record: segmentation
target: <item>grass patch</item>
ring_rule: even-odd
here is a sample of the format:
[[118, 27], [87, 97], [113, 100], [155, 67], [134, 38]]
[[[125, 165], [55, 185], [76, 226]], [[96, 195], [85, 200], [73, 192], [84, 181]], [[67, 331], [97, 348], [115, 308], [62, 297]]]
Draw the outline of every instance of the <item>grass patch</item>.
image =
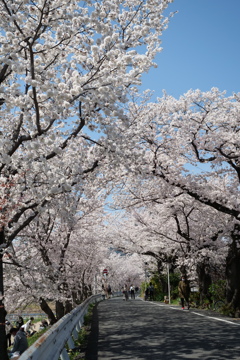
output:
[[43, 329], [33, 335], [29, 337], [27, 337], [28, 345], [29, 347], [40, 337], [49, 329], [47, 328], [45, 329]]
[[70, 360], [84, 360], [84, 355], [87, 347], [91, 326], [93, 311], [95, 304], [90, 304], [88, 308], [88, 312], [85, 314], [84, 319], [84, 323], [80, 330], [78, 334], [78, 339], [74, 341], [75, 347], [73, 350], [68, 349], [68, 353], [70, 358]]
[[170, 304], [171, 305], [179, 305], [179, 299], [171, 299]]

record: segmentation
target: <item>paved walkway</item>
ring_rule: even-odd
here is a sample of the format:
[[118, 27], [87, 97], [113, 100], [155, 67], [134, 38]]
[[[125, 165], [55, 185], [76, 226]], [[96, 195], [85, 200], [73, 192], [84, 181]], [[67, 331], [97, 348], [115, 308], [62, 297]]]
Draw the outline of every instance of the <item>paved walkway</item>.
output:
[[221, 317], [215, 319], [212, 314], [197, 312], [193, 309], [189, 311], [183, 310], [177, 306], [171, 306], [160, 303], [142, 301], [140, 299], [125, 301], [120, 298], [115, 298], [98, 303], [94, 310], [92, 329], [85, 357], [86, 360], [179, 360], [191, 359], [212, 360], [240, 360], [240, 345], [239, 341], [240, 333], [240, 321], [232, 321], [229, 319]]

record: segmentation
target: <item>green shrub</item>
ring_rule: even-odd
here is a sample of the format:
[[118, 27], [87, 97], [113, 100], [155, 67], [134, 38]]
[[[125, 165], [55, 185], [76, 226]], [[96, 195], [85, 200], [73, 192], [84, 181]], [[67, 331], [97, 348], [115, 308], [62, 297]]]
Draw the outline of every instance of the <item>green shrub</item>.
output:
[[191, 292], [190, 297], [190, 301], [194, 306], [198, 307], [200, 304], [200, 294], [197, 290], [197, 292]]
[[92, 321], [93, 309], [95, 306], [95, 304], [90, 304], [88, 308], [88, 312], [85, 314], [84, 319], [84, 323], [80, 330], [78, 334], [78, 339], [74, 341], [75, 349], [72, 351], [68, 349], [68, 345], [67, 347], [70, 360], [75, 360], [79, 359], [79, 352], [84, 349], [86, 348], [90, 331], [90, 326]]
[[[151, 281], [154, 286], [154, 300], [158, 301], [162, 301], [164, 300], [164, 296], [168, 296], [168, 278], [167, 274], [160, 274], [160, 275], [156, 273], [157, 274], [153, 274], [148, 284], [144, 282], [141, 285], [141, 293], [143, 297], [145, 293], [145, 288], [148, 287]], [[179, 295], [178, 292], [178, 285], [180, 278], [180, 274], [178, 273], [170, 273], [169, 276], [170, 283], [171, 289], [171, 301], [177, 299]]]
[[228, 304], [223, 304], [218, 310], [218, 312], [226, 316], [233, 317], [235, 317], [235, 312], [232, 306]]
[[209, 292], [212, 298], [212, 301], [222, 300], [225, 301], [226, 295], [226, 280], [224, 280], [220, 279], [212, 284], [209, 288]]

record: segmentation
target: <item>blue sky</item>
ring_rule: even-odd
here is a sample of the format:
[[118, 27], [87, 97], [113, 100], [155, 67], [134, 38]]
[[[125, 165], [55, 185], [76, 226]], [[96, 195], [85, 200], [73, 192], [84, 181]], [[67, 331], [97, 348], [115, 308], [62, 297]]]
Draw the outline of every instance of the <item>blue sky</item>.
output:
[[149, 88], [155, 91], [155, 97], [161, 97], [163, 88], [170, 95], [177, 97], [191, 89], [199, 89], [203, 91], [207, 91], [213, 87], [217, 87], [221, 90], [226, 90], [228, 96], [235, 92], [240, 92], [240, 0], [176, 0], [168, 7], [172, 11], [179, 11], [170, 21], [168, 29], [163, 33], [162, 40], [163, 51], [157, 57], [156, 62], [158, 65], [158, 69], [152, 69], [148, 74], [143, 76], [143, 85], [140, 89], [145, 89]]

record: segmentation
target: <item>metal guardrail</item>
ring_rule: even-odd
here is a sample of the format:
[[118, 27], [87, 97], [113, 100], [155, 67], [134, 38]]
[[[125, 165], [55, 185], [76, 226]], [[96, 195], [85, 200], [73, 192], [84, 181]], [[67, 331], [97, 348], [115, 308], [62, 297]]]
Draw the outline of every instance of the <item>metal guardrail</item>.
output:
[[69, 360], [69, 357], [65, 347], [67, 343], [70, 349], [74, 349], [75, 345], [73, 340], [77, 340], [79, 332], [83, 324], [84, 320], [84, 316], [87, 312], [90, 304], [95, 303], [102, 300], [102, 295], [93, 295], [87, 299], [80, 305], [62, 318], [47, 331], [29, 348], [19, 357], [19, 360], [58, 360], [59, 358], [62, 360]]

